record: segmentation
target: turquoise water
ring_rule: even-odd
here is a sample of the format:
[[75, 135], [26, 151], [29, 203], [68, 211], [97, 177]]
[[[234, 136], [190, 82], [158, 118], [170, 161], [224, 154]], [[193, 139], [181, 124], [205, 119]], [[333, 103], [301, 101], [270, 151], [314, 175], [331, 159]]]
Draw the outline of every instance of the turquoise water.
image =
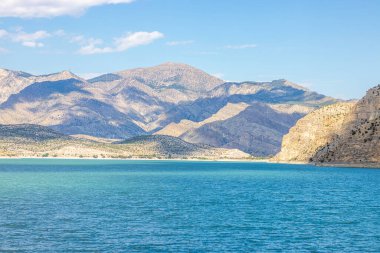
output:
[[137, 161], [33, 160], [0, 160], [0, 251], [33, 252], [280, 252], [380, 252], [380, 169], [323, 168], [301, 165], [287, 165], [252, 163]]

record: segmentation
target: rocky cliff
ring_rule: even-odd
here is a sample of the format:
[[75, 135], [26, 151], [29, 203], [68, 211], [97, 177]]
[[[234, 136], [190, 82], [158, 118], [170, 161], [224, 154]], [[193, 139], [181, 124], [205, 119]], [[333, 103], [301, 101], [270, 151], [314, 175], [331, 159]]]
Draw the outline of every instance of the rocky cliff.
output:
[[311, 158], [311, 161], [318, 163], [325, 163], [364, 164], [380, 164], [380, 84], [367, 92], [366, 96], [361, 99], [353, 108], [353, 109], [346, 119], [344, 128], [342, 133], [324, 146]]
[[326, 106], [311, 113], [299, 120], [296, 124], [283, 139], [281, 151], [277, 154], [273, 160], [287, 162], [311, 162], [321, 164], [351, 164], [355, 165], [380, 163], [380, 85], [371, 89], [367, 92], [366, 96], [357, 102], [338, 103], [333, 105]]
[[341, 133], [344, 127], [344, 123], [347, 117], [350, 113], [355, 103], [344, 103], [344, 102], [323, 107], [310, 113], [298, 121], [283, 138], [280, 152], [272, 159], [276, 161], [291, 162], [309, 162], [310, 159], [318, 150], [329, 142], [337, 135]]

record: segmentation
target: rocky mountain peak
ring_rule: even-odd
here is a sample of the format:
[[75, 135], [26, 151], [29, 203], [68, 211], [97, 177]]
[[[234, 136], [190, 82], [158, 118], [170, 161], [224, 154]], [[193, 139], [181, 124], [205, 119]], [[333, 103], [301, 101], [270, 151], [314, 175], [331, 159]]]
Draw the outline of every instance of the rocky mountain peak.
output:
[[63, 71], [47, 75], [44, 75], [38, 76], [36, 81], [54, 81], [71, 79], [75, 79], [82, 80], [82, 78], [67, 70], [65, 70]]
[[160, 88], [169, 88], [173, 87], [177, 89], [184, 89], [198, 92], [211, 90], [225, 81], [208, 74], [201, 70], [186, 64], [170, 62], [167, 62], [156, 66], [144, 68], [139, 68], [117, 72], [116, 74], [126, 79], [136, 80], [155, 89]]

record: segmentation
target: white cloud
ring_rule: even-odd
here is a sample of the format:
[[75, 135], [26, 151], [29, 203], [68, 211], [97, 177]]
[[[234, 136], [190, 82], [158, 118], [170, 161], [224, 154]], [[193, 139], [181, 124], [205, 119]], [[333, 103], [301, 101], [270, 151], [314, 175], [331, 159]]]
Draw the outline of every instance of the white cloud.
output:
[[95, 6], [110, 4], [115, 4], [130, 3], [135, 0], [0, 0], [0, 17], [20, 17], [24, 18], [41, 17], [52, 17], [66, 15], [79, 15], [85, 12], [89, 8]]
[[95, 39], [93, 38], [87, 39], [82, 36], [73, 37], [71, 41], [78, 43], [83, 46], [79, 49], [79, 53], [84, 55], [105, 53], [120, 52], [125, 51], [131, 48], [143, 45], [149, 44], [156, 40], [164, 37], [164, 35], [157, 31], [152, 32], [139, 32], [129, 33], [124, 36], [114, 39], [114, 42], [112, 46], [108, 46], [102, 47], [103, 41], [99, 39]]
[[99, 39], [89, 38], [91, 39], [86, 40], [86, 42], [80, 42], [81, 44], [83, 43], [84, 45], [79, 49], [79, 53], [82, 54], [94, 54], [111, 52], [113, 48], [109, 47], [97, 47], [103, 44], [103, 41]]
[[47, 38], [55, 36], [56, 37], [61, 37], [65, 36], [65, 31], [63, 30], [58, 30], [51, 33], [44, 30], [39, 30], [34, 32], [28, 33], [24, 31], [23, 31], [22, 27], [16, 27], [18, 28], [11, 30], [13, 31], [9, 31], [2, 29], [0, 29], [0, 39], [7, 39], [16, 43], [20, 43], [22, 45], [26, 47], [33, 47], [35, 48], [44, 46], [44, 43], [42, 42], [41, 41]]
[[184, 41], [171, 41], [166, 43], [167, 46], [173, 46], [188, 45], [194, 43], [194, 41], [192, 40], [186, 40]]
[[42, 30], [31, 33], [27, 33], [23, 31], [18, 31], [14, 33], [9, 33], [9, 35], [14, 42], [16, 42], [20, 43], [24, 46], [29, 47], [42, 47], [45, 45], [39, 40], [42, 40], [51, 36], [53, 36], [51, 34], [46, 31]]
[[225, 48], [230, 49], [244, 49], [251, 48], [255, 48], [258, 46], [255, 44], [244, 44], [240, 45], [229, 45], [225, 46]]

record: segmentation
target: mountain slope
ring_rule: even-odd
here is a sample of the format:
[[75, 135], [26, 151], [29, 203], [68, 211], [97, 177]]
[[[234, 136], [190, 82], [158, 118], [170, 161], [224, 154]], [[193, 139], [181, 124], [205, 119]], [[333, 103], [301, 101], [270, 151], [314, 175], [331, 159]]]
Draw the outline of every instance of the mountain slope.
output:
[[171, 123], [164, 128], [154, 134], [167, 135], [178, 137], [182, 135], [186, 132], [190, 130], [198, 128], [206, 124], [217, 121], [223, 121], [235, 116], [248, 107], [248, 105], [244, 103], [240, 103], [236, 104], [229, 103], [217, 112], [206, 119], [200, 122], [196, 122], [185, 119], [180, 121], [179, 123]]
[[56, 130], [68, 134], [85, 134], [112, 138], [125, 137], [129, 137], [146, 133], [140, 127], [133, 123], [133, 119], [118, 111], [111, 105], [95, 98], [92, 93], [84, 89], [84, 82], [80, 80], [71, 78], [71, 79], [43, 82], [37, 82], [28, 86], [17, 94], [12, 95], [9, 99], [0, 106], [0, 123], [5, 124], [21, 124], [25, 123], [49, 126]]
[[[239, 150], [235, 149], [227, 149], [210, 147], [210, 146], [192, 144], [175, 137], [162, 135], [153, 135], [149, 136], [139, 136], [117, 143], [123, 145], [137, 146], [142, 146], [146, 149], [153, 150], [157, 153], [172, 157], [184, 157], [188, 156], [193, 157], [199, 157], [240, 158], [248, 158], [249, 155]], [[141, 155], [148, 155], [150, 154], [144, 151]]]
[[189, 130], [179, 137], [191, 143], [205, 143], [216, 147], [231, 148], [238, 148], [243, 151], [256, 156], [268, 156], [273, 155], [279, 151], [282, 137], [295, 122], [305, 114], [296, 112], [292, 113], [288, 113], [280, 112], [262, 103], [255, 103], [245, 109], [235, 116], [222, 121], [216, 121], [205, 124], [198, 128]]
[[14, 138], [16, 138], [20, 141], [45, 141], [54, 139], [67, 140], [71, 138], [69, 137], [50, 129], [42, 126], [25, 124], [19, 125], [0, 125], [0, 139], [3, 140]]
[[12, 94], [15, 94], [27, 86], [31, 83], [30, 79], [31, 75], [27, 73], [18, 71], [13, 71], [4, 69], [0, 69], [0, 104], [7, 100]]
[[0, 104], [6, 101], [11, 95], [16, 94], [31, 84], [36, 82], [53, 81], [69, 79], [73, 78], [77, 79], [81, 79], [70, 72], [64, 71], [48, 75], [35, 76], [25, 72], [19, 71], [13, 71], [5, 69], [0, 69]]
[[296, 102], [311, 106], [335, 103], [337, 100], [309, 90], [301, 86], [295, 84], [284, 79], [276, 80], [270, 82], [243, 82], [239, 83], [231, 82], [225, 83], [215, 88], [209, 92], [209, 97], [228, 97], [231, 103], [236, 100], [239, 100], [243, 102], [255, 100], [253, 101], [272, 103]]
[[149, 136], [137, 137], [125, 141], [114, 143], [105, 140], [97, 141], [96, 139], [90, 140], [78, 137], [75, 138], [61, 134], [49, 128], [41, 126], [23, 124], [25, 125], [0, 125], [0, 157], [10, 157], [14, 156], [21, 157], [46, 157], [50, 156], [57, 157], [82, 157], [125, 158], [152, 158], [156, 157], [169, 158], [198, 158], [219, 159], [223, 158], [238, 159], [248, 158], [248, 155], [238, 150], [231, 150], [208, 147], [200, 145], [191, 144], [177, 138], [166, 136]]
[[[323, 105], [337, 102], [337, 100], [308, 90], [285, 80], [276, 80], [278, 81], [258, 83], [254, 82], [232, 83], [227, 83], [220, 85], [212, 90], [204, 97], [194, 101], [184, 102], [166, 112], [167, 117], [163, 118], [158, 125], [167, 125], [155, 133], [177, 136], [189, 142], [206, 144], [218, 147], [238, 148], [255, 156], [266, 156], [276, 154], [280, 149], [282, 138], [295, 123], [301, 117]], [[223, 108], [239, 104], [245, 104], [249, 109], [245, 108], [246, 112], [239, 111], [235, 117], [222, 117], [218, 120], [214, 119], [213, 115], [224, 115]], [[219, 121], [213, 123], [210, 121]]]

